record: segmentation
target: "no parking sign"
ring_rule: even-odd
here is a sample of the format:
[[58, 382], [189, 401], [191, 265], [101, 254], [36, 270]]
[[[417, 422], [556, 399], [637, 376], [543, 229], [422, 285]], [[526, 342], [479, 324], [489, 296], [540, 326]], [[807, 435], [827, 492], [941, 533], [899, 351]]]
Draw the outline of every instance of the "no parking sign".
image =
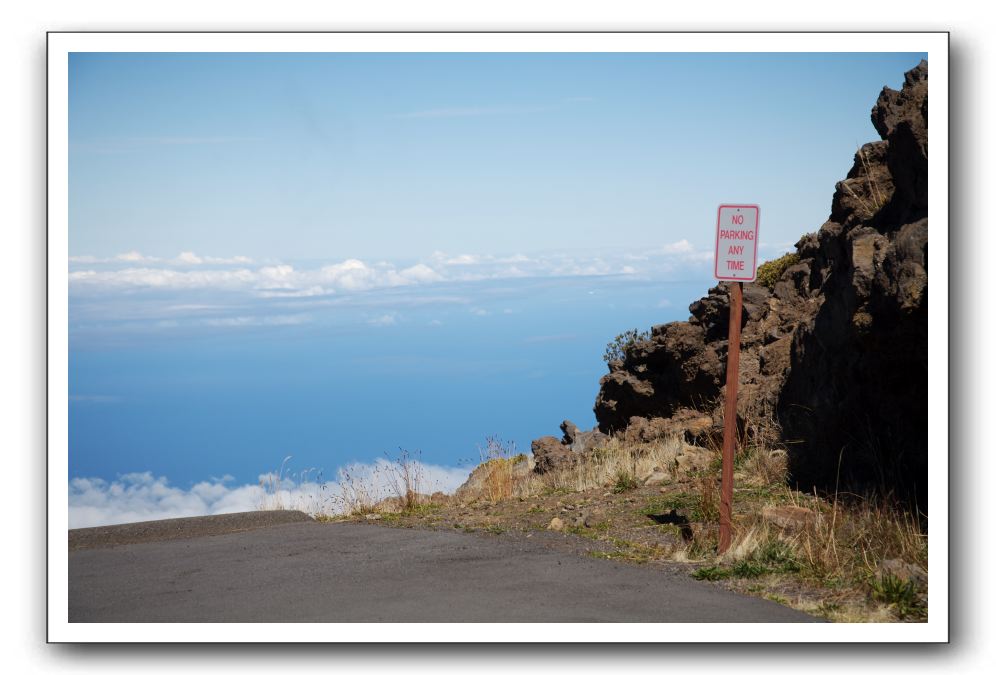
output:
[[716, 232], [715, 278], [719, 280], [747, 282], [754, 281], [756, 276], [757, 258], [757, 240], [759, 228], [759, 207], [755, 205], [719, 205]]

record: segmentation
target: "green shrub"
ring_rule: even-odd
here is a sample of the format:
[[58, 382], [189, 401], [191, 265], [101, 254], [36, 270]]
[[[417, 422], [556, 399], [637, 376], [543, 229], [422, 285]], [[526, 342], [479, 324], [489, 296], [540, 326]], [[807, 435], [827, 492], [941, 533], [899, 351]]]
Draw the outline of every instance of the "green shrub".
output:
[[740, 560], [734, 564], [731, 571], [734, 576], [741, 578], [756, 578], [771, 572], [766, 566], [758, 562], [751, 560]]
[[801, 569], [801, 565], [796, 558], [792, 549], [786, 542], [778, 540], [770, 540], [755, 553], [754, 557], [759, 563], [772, 566], [778, 571], [789, 573], [799, 572]]
[[704, 567], [697, 570], [692, 574], [692, 577], [698, 580], [716, 581], [729, 578], [732, 574], [731, 569], [715, 566], [711, 566], [709, 567]]
[[920, 598], [914, 583], [909, 580], [903, 580], [892, 575], [885, 575], [881, 578], [870, 580], [873, 598], [879, 601], [890, 605], [899, 619], [904, 620], [911, 618], [922, 621], [926, 614], [926, 610]]
[[777, 281], [779, 280], [786, 269], [799, 262], [800, 259], [798, 253], [788, 253], [779, 258], [765, 262], [757, 269], [756, 282], [772, 290]]
[[616, 474], [613, 489], [612, 491], [617, 494], [638, 488], [640, 484], [632, 473], [626, 470], [619, 470]]
[[602, 359], [607, 363], [614, 361], [624, 360], [628, 355], [629, 351], [638, 344], [649, 340], [651, 336], [649, 331], [640, 331], [633, 329], [618, 335], [610, 342], [607, 345]]

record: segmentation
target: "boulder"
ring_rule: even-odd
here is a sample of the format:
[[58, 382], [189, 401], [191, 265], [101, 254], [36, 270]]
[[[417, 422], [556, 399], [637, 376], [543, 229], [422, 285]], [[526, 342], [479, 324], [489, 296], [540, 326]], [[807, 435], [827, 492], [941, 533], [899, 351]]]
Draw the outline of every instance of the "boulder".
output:
[[708, 470], [712, 464], [715, 454], [709, 450], [688, 444], [684, 444], [676, 458], [676, 473], [687, 476], [691, 474]]
[[581, 431], [574, 423], [569, 420], [564, 420], [561, 425], [563, 436], [561, 443], [569, 448], [572, 453], [582, 453], [607, 442], [609, 437], [596, 429], [589, 431]]
[[534, 472], [542, 474], [558, 468], [569, 466], [584, 454], [608, 441], [609, 437], [598, 430], [584, 431], [579, 430], [577, 426], [569, 420], [564, 420], [561, 425], [563, 436], [561, 440], [553, 436], [545, 436], [532, 441], [531, 446], [534, 463]]
[[660, 467], [653, 467], [653, 469], [638, 477], [643, 484], [649, 486], [654, 486], [669, 482], [672, 478], [671, 474]]
[[800, 531], [814, 523], [817, 518], [817, 513], [808, 508], [790, 505], [770, 505], [762, 508], [761, 515], [765, 521], [787, 531]]
[[636, 416], [630, 418], [628, 425], [622, 435], [624, 439], [631, 442], [646, 443], [672, 436], [676, 436], [688, 443], [702, 442], [722, 433], [722, 426], [717, 426], [712, 416], [690, 409], [678, 409], [668, 418], [647, 418]]
[[908, 581], [912, 581], [915, 586], [922, 588], [927, 587], [927, 573], [923, 568], [915, 564], [908, 563], [900, 559], [888, 559], [881, 562], [878, 566], [876, 573], [877, 578], [881, 581], [885, 578], [890, 576], [904, 582]]
[[574, 458], [569, 448], [561, 443], [555, 436], [545, 436], [531, 441], [531, 449], [533, 456], [536, 473], [544, 473], [571, 463]]

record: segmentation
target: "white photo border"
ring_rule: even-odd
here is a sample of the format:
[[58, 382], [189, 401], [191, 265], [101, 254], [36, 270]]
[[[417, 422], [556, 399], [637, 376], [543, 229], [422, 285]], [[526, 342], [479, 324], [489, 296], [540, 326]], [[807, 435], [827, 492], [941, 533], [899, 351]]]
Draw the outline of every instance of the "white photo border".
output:
[[[949, 638], [949, 436], [948, 421], [949, 181], [948, 152], [949, 34], [944, 32], [460, 32], [53, 32], [48, 34], [47, 88], [48, 294], [47, 442], [48, 462], [47, 602], [49, 642], [178, 643], [434, 642], [591, 643], [623, 642], [850, 643], [948, 642]], [[930, 64], [931, 152], [928, 162], [931, 215], [931, 306], [928, 315], [928, 489], [931, 500], [929, 618], [926, 623], [846, 624], [710, 624], [735, 629], [703, 631], [700, 624], [672, 623], [572, 624], [508, 624], [448, 623], [444, 633], [433, 623], [384, 624], [375, 632], [362, 623], [337, 623], [333, 631], [324, 623], [129, 623], [95, 624], [68, 622], [68, 214], [68, 56], [74, 52], [741, 52], [901, 52], [927, 52]]]

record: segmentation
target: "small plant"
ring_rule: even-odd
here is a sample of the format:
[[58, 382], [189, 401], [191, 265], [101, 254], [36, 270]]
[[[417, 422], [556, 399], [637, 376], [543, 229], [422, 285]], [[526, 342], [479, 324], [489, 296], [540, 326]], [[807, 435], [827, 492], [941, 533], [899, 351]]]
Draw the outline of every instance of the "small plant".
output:
[[899, 619], [904, 620], [908, 618], [922, 618], [925, 614], [925, 609], [917, 591], [916, 586], [912, 580], [903, 580], [891, 574], [887, 574], [877, 579], [873, 579], [869, 582], [872, 590], [872, 598], [891, 606]]
[[421, 491], [424, 480], [422, 464], [406, 450], [399, 448], [399, 453], [397, 457], [388, 456], [390, 463], [388, 467], [387, 478], [402, 511], [411, 512], [417, 510], [424, 498]]
[[757, 578], [770, 572], [769, 568], [755, 560], [740, 560], [733, 565], [731, 569], [732, 575], [741, 578]]
[[649, 341], [651, 335], [649, 331], [640, 331], [633, 329], [620, 334], [607, 344], [603, 357], [603, 360], [607, 363], [624, 360], [632, 349], [639, 344]]
[[725, 568], [717, 566], [710, 566], [697, 569], [692, 575], [692, 577], [698, 580], [714, 581], [726, 579], [732, 576], [732, 572], [729, 568]]
[[[877, 183], [872, 176], [870, 163], [866, 158], [864, 154], [864, 148], [859, 148], [857, 155], [861, 161], [864, 171], [870, 195], [875, 207], [876, 212], [881, 209], [885, 201], [882, 193]], [[869, 216], [874, 214], [866, 205], [866, 210], [869, 211]]]
[[259, 510], [285, 510], [287, 506], [284, 501], [284, 497], [289, 494], [284, 488], [285, 475], [284, 471], [287, 463], [293, 457], [289, 455], [284, 458], [279, 470], [277, 473], [269, 473], [259, 477], [259, 485], [263, 491], [263, 496], [261, 501], [258, 505]]
[[716, 494], [716, 490], [715, 481], [710, 477], [702, 477], [699, 482], [699, 495], [697, 507], [697, 515], [702, 522], [718, 522], [719, 518], [719, 506]]
[[777, 571], [789, 573], [799, 572], [802, 568], [801, 564], [797, 561], [791, 547], [785, 542], [776, 539], [772, 539], [765, 544], [755, 553], [754, 557], [759, 563], [774, 567]]
[[816, 614], [828, 620], [833, 620], [835, 616], [843, 609], [840, 603], [829, 600], [823, 600], [816, 609]]
[[639, 483], [634, 475], [629, 471], [625, 469], [621, 469], [617, 471], [613, 485], [612, 491], [617, 494], [638, 488], [639, 487]]
[[779, 258], [765, 262], [758, 267], [756, 275], [756, 283], [766, 287], [773, 290], [775, 284], [781, 277], [785, 270], [799, 262], [799, 255], [796, 253], [787, 253]]

